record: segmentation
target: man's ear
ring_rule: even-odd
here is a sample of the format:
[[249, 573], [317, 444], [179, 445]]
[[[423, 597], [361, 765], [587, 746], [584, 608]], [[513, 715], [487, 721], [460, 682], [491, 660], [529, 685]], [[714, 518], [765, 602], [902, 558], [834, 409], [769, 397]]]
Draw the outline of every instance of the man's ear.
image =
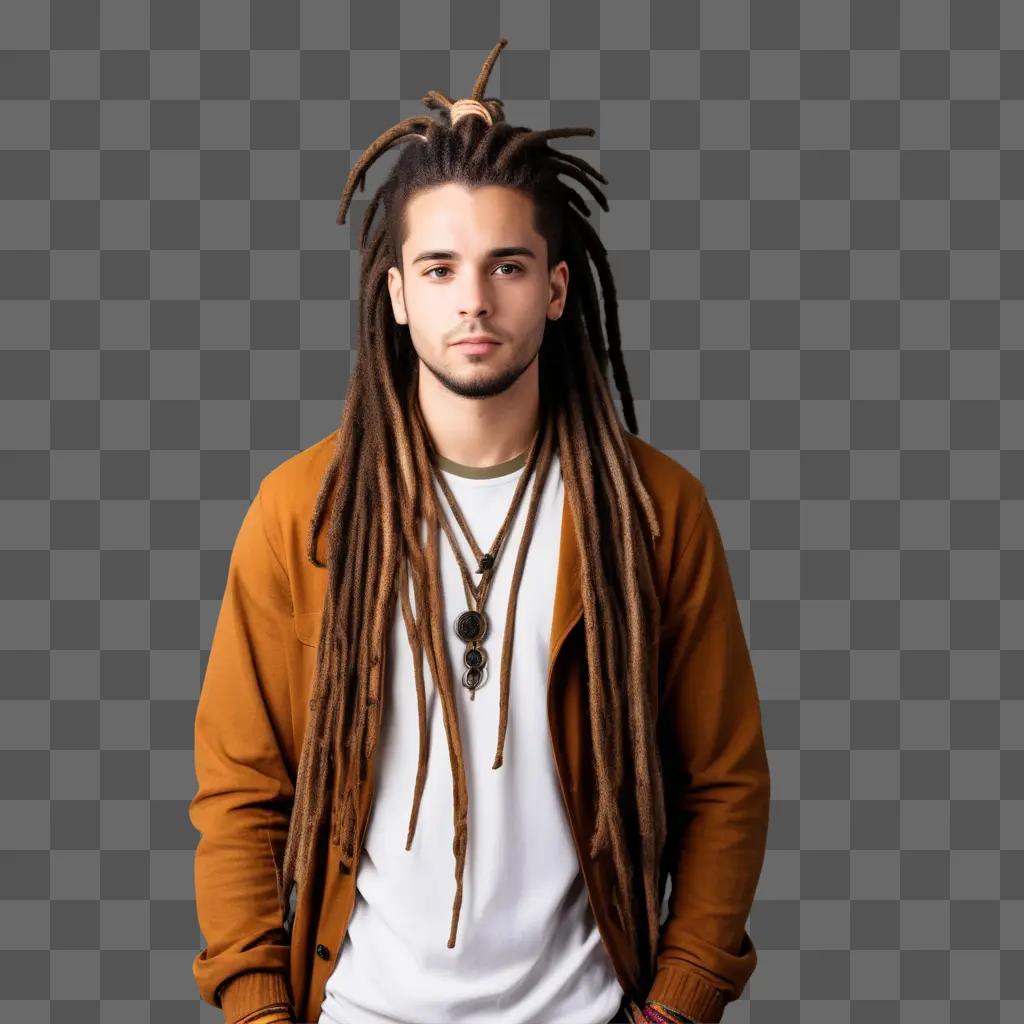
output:
[[561, 260], [552, 269], [551, 274], [549, 296], [549, 303], [547, 315], [549, 319], [557, 319], [562, 315], [567, 299], [569, 269], [566, 260]]
[[403, 280], [398, 267], [389, 267], [387, 275], [387, 281], [394, 318], [398, 324], [407, 324], [408, 320], [404, 300]]

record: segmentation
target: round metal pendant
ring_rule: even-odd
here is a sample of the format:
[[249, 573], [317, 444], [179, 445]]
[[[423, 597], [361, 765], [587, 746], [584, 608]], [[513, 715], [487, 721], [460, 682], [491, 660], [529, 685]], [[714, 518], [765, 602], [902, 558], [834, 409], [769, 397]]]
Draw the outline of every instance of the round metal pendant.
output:
[[483, 667], [486, 662], [486, 655], [482, 648], [472, 646], [467, 648], [464, 654], [464, 661], [467, 667], [473, 669], [478, 669]]
[[462, 679], [462, 685], [470, 691], [473, 696], [476, 690], [482, 686], [486, 678], [486, 668], [474, 668], [470, 667], [465, 670]]
[[461, 640], [467, 643], [481, 640], [485, 634], [487, 623], [483, 613], [475, 610], [468, 610], [461, 613], [455, 621], [455, 632]]

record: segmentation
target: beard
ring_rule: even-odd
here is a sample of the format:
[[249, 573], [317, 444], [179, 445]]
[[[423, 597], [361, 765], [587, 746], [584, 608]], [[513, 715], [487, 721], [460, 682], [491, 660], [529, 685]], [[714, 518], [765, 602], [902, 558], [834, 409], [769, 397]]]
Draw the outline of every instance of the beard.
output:
[[[447, 390], [461, 397], [479, 399], [492, 397], [501, 394], [513, 385], [538, 357], [541, 346], [536, 351], [522, 362], [500, 370], [490, 370], [466, 380], [446, 372], [421, 356], [420, 361]], [[480, 365], [484, 365], [482, 356]]]

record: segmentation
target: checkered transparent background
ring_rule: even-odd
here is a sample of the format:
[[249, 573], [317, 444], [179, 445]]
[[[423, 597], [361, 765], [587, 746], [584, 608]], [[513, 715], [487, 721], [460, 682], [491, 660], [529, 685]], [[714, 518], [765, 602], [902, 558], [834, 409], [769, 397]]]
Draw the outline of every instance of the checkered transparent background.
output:
[[29, 1024], [220, 1021], [196, 996], [190, 963], [202, 945], [193, 899], [194, 710], [236, 529], [262, 475], [336, 426], [350, 367], [359, 267], [351, 251], [362, 212], [394, 156], [381, 160], [342, 228], [334, 224], [338, 198], [354, 159], [383, 129], [417, 111], [428, 88], [466, 96], [490, 47], [507, 37], [486, 93], [503, 98], [508, 120], [537, 127], [593, 125], [596, 137], [553, 141], [588, 159], [608, 178], [609, 214], [587, 199], [611, 257], [641, 434], [703, 479], [725, 539], [758, 677], [774, 785], [769, 849], [749, 926], [760, 964], [728, 1022], [1004, 1024], [1024, 1018], [1024, 9], [1020, 0], [715, 0], [711, 2], [246, 2], [242, 0], [4, 0], [0, 8], [0, 1019]]

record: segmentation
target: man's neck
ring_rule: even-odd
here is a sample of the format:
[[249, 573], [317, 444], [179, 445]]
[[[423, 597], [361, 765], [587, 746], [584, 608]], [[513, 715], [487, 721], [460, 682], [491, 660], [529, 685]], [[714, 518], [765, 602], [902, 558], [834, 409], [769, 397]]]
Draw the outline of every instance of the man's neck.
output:
[[418, 398], [424, 421], [434, 448], [438, 455], [464, 468], [483, 468], [497, 466], [515, 458], [529, 447], [537, 430], [539, 413], [539, 388], [536, 374], [527, 371], [502, 394], [482, 399], [465, 398], [448, 390], [431, 374], [421, 368], [418, 387]]

